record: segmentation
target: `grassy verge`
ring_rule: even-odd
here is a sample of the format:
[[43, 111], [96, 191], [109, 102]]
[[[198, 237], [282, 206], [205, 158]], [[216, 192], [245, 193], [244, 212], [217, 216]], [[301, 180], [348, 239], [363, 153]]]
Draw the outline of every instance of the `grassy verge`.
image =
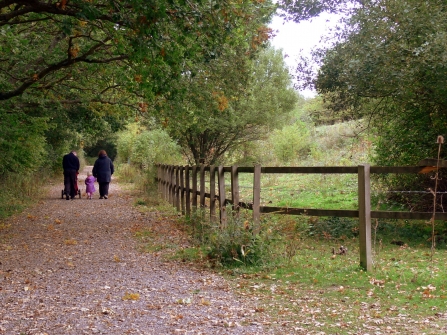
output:
[[335, 241], [320, 241], [305, 239], [297, 245], [297, 253], [287, 262], [269, 269], [239, 268], [226, 271], [240, 295], [256, 301], [260, 319], [279, 331], [310, 334], [439, 334], [447, 331], [447, 291], [445, 277], [447, 255], [445, 250], [436, 251], [433, 263], [430, 260], [430, 254], [426, 248], [415, 248], [386, 245], [374, 258], [375, 262], [373, 271], [367, 273], [358, 267], [359, 262], [358, 241], [353, 239], [347, 243], [348, 253], [343, 256], [333, 256], [330, 250], [338, 245]]
[[0, 177], [0, 182], [2, 186], [0, 194], [0, 219], [3, 219], [12, 215], [19, 213], [37, 201], [46, 191], [45, 186], [51, 178], [48, 174], [43, 172], [42, 173], [26, 174], [28, 175], [10, 173]]

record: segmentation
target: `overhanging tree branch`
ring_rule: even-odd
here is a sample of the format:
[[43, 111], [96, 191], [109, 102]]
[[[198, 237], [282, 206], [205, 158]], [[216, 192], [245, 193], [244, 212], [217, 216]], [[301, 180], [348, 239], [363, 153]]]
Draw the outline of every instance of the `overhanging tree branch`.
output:
[[68, 58], [56, 64], [51, 65], [38, 73], [33, 77], [23, 82], [24, 83], [14, 90], [7, 92], [0, 92], [0, 100], [6, 100], [11, 98], [17, 96], [21, 95], [24, 91], [34, 84], [35, 84], [37, 80], [43, 78], [49, 74], [53, 73], [63, 68], [69, 67], [81, 62], [95, 64], [111, 63], [112, 62], [128, 59], [128, 55], [122, 55], [105, 59], [89, 59], [87, 58], [90, 53], [87, 53], [81, 57], [72, 59]]
[[[25, 21], [11, 21], [14, 19], [30, 13], [34, 13], [39, 14], [44, 13], [75, 17], [79, 19], [79, 14], [81, 13], [80, 9], [74, 6], [70, 6], [69, 4], [62, 6], [61, 2], [47, 2], [37, 1], [0, 1], [0, 9], [7, 8], [14, 4], [17, 4], [16, 9], [10, 11], [0, 15], [0, 26], [13, 23], [14, 24], [19, 24], [27, 22]], [[93, 19], [108, 21], [118, 24], [124, 23], [116, 20], [112, 15], [107, 15], [101, 14]]]

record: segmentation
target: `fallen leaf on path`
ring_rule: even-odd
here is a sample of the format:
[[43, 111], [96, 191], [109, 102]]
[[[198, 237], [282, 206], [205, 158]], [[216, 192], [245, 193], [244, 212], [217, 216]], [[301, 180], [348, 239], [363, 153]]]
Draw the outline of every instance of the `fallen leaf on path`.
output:
[[123, 296], [122, 300], [133, 300], [135, 301], [140, 299], [140, 295], [137, 293], [131, 293], [125, 292], [127, 293]]

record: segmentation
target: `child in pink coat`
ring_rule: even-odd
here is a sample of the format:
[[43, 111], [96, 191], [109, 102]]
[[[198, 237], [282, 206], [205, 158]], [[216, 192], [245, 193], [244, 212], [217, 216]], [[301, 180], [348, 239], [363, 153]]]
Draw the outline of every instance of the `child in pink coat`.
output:
[[86, 189], [87, 198], [91, 200], [92, 198], [93, 193], [96, 191], [94, 183], [96, 182], [96, 178], [94, 177], [93, 176], [91, 172], [88, 172], [87, 174], [87, 178], [85, 179]]

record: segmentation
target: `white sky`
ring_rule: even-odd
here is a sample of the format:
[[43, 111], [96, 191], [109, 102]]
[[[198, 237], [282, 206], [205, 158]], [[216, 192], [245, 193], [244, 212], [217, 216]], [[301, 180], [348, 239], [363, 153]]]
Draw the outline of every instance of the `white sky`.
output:
[[[276, 35], [271, 41], [272, 45], [277, 49], [283, 49], [283, 53], [285, 56], [285, 61], [291, 70], [292, 74], [294, 73], [294, 68], [296, 65], [299, 54], [309, 55], [311, 49], [319, 44], [321, 37], [328, 33], [330, 28], [335, 26], [339, 16], [323, 13], [318, 17], [311, 20], [300, 22], [299, 24], [292, 22], [285, 22], [280, 18], [276, 16], [274, 17], [270, 26], [276, 33]], [[312, 97], [317, 94], [313, 91], [303, 91], [299, 92], [306, 97]]]

